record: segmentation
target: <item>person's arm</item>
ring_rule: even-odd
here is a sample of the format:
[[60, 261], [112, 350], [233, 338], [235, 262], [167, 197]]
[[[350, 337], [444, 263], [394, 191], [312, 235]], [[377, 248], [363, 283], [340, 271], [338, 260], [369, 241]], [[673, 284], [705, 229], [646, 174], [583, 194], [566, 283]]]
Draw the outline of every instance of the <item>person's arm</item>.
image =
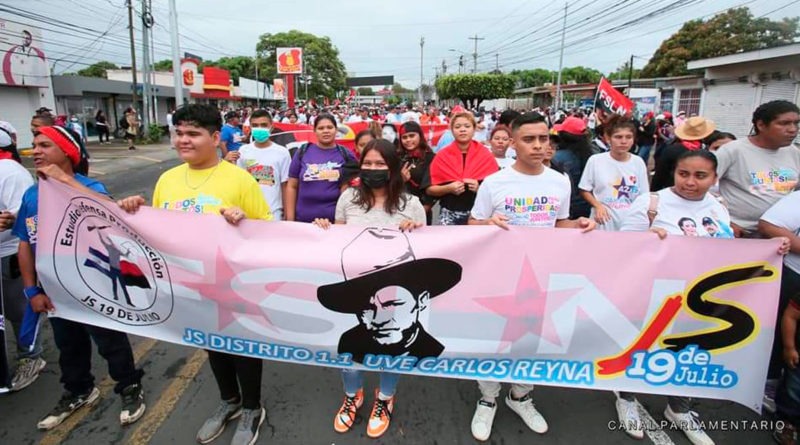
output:
[[438, 198], [450, 194], [459, 195], [463, 193], [465, 189], [465, 184], [459, 181], [455, 181], [447, 184], [441, 185], [432, 185], [425, 190], [428, 195]]
[[784, 237], [789, 239], [791, 245], [790, 252], [800, 254], [800, 238], [793, 232], [787, 229], [775, 225], [762, 219], [758, 224], [758, 231], [766, 236], [770, 238]]
[[[34, 256], [32, 248], [29, 242], [20, 240], [18, 250], [18, 260], [23, 283], [26, 288], [37, 286], [37, 282]], [[38, 313], [48, 312], [54, 310], [54, 306], [48, 296], [42, 292], [31, 297], [29, 301], [33, 310]]]
[[794, 301], [790, 301], [783, 313], [781, 320], [781, 334], [783, 342], [783, 356], [784, 360], [789, 367], [793, 369], [797, 366], [800, 359], [795, 342], [798, 321], [800, 318], [800, 310]]
[[595, 219], [597, 222], [602, 224], [610, 220], [611, 218], [606, 208], [600, 201], [596, 199], [592, 192], [585, 190], [579, 190], [579, 195], [588, 203], [594, 208], [595, 212]]
[[563, 228], [582, 229], [582, 232], [588, 232], [593, 230], [596, 228], [596, 224], [593, 220], [583, 217], [574, 220], [564, 219], [557, 220], [555, 227], [558, 228]]
[[62, 183], [82, 193], [101, 200], [110, 201], [111, 199], [108, 195], [100, 193], [94, 190], [89, 188], [77, 181], [73, 175], [69, 175], [54, 164], [50, 164], [44, 167], [37, 168], [36, 172], [39, 177], [45, 180], [54, 180]]
[[227, 142], [222, 140], [220, 142], [220, 148], [222, 155], [223, 159], [224, 158], [228, 155]]
[[286, 221], [295, 221], [296, 215], [296, 207], [299, 184], [298, 178], [289, 178], [287, 182], [286, 181], [284, 200], [284, 215]]

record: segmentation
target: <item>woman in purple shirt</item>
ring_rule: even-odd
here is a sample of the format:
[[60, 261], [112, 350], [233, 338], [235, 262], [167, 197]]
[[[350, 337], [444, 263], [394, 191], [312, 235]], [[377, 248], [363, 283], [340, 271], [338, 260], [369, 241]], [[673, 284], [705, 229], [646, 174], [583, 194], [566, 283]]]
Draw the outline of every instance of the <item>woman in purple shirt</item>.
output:
[[349, 179], [345, 168], [348, 164], [352, 165], [356, 162], [349, 150], [336, 144], [335, 140], [337, 129], [335, 118], [329, 114], [325, 113], [318, 116], [313, 127], [318, 143], [310, 143], [299, 148], [294, 154], [289, 170], [289, 177], [284, 210], [287, 221], [313, 222], [317, 218], [334, 220], [335, 208], [342, 189], [346, 187]]

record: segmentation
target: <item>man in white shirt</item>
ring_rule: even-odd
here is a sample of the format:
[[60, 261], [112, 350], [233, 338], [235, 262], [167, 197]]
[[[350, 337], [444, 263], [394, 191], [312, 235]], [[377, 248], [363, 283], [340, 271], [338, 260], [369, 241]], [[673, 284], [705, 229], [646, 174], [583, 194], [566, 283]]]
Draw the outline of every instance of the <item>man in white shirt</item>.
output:
[[402, 115], [397, 107], [393, 105], [389, 105], [389, 112], [386, 117], [386, 122], [394, 124], [402, 123]]
[[[549, 143], [549, 129], [543, 117], [536, 113], [528, 113], [515, 119], [512, 125], [512, 138], [518, 154], [516, 161], [512, 166], [487, 177], [480, 186], [469, 219], [468, 225], [496, 225], [507, 230], [512, 225], [547, 228], [577, 228], [587, 232], [597, 227], [594, 221], [583, 217], [573, 220], [568, 220], [571, 195], [571, 186], [568, 177], [546, 167], [543, 162]], [[478, 381], [482, 397], [478, 402], [471, 426], [473, 437], [481, 442], [489, 439], [495, 414], [497, 409], [495, 400], [500, 395], [501, 383], [486, 381]], [[526, 425], [535, 432], [542, 434], [548, 430], [547, 422], [534, 406], [531, 396], [533, 385], [525, 384], [513, 384], [505, 401], [506, 405], [519, 415]]]
[[419, 123], [420, 119], [420, 114], [415, 111], [412, 109], [413, 110], [409, 110], [402, 113], [402, 119], [401, 119], [403, 123], [411, 121], [418, 123]]
[[263, 110], [256, 110], [250, 117], [251, 134], [253, 142], [239, 148], [239, 157], [236, 162], [237, 166], [248, 171], [259, 184], [264, 197], [276, 220], [283, 220], [283, 204], [285, 198], [289, 175], [289, 167], [291, 160], [289, 152], [284, 146], [273, 143], [270, 138], [273, 121], [269, 113]]
[[[5, 318], [11, 323], [17, 342], [17, 367], [11, 383], [11, 389], [15, 391], [21, 390], [35, 381], [46, 364], [41, 357], [42, 351], [40, 336], [36, 335], [32, 346], [24, 347], [20, 341], [23, 320], [27, 302], [23, 292], [23, 284], [18, 265], [17, 252], [19, 239], [12, 234], [11, 230], [22, 201], [23, 193], [34, 184], [31, 174], [22, 165], [10, 158], [0, 157], [0, 261], [2, 269], [0, 300]], [[0, 149], [13, 145], [10, 137], [4, 133], [0, 133]], [[0, 382], [0, 387], [4, 386], [5, 382]], [[0, 150], [0, 154], [8, 153]]]
[[371, 122], [372, 120], [368, 115], [368, 107], [361, 107], [356, 114], [352, 115], [347, 119], [347, 123], [364, 122]]

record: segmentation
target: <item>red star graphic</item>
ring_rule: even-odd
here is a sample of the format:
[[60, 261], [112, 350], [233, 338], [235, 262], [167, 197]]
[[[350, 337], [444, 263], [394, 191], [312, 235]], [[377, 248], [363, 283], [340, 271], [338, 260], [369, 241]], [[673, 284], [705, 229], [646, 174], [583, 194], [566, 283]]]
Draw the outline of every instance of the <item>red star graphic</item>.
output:
[[[506, 325], [500, 341], [499, 353], [505, 346], [509, 346], [529, 333], [541, 338], [544, 329], [545, 307], [547, 298], [539, 283], [526, 255], [514, 294], [502, 296], [476, 298], [475, 301], [493, 312], [506, 318]], [[551, 335], [556, 334], [551, 330], [547, 329]]]
[[214, 280], [210, 283], [181, 282], [180, 284], [196, 291], [205, 298], [216, 302], [218, 309], [218, 329], [222, 330], [234, 322], [239, 314], [257, 317], [263, 320], [268, 328], [275, 330], [264, 309], [254, 302], [241, 296], [239, 292], [252, 294], [246, 290], [251, 287], [253, 295], [263, 291], [263, 285], [239, 285], [234, 289], [234, 279], [237, 275], [228, 262], [221, 248], [218, 248], [214, 268]]

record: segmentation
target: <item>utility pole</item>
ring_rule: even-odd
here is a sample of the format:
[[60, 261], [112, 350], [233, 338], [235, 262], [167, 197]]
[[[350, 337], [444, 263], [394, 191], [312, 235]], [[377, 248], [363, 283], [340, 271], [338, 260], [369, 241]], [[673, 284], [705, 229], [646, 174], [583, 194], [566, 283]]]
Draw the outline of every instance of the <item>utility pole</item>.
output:
[[556, 99], [555, 97], [556, 110], [560, 109], [561, 103], [561, 86], [562, 78], [563, 60], [565, 40], [566, 31], [566, 27], [568, 8], [568, 4], [565, 3], [563, 24], [560, 51], [559, 68], [557, 80], [556, 91]]
[[128, 8], [129, 36], [130, 40], [131, 58], [132, 81], [133, 85], [132, 92], [132, 108], [138, 108], [137, 79], [136, 57], [133, 21], [133, 9], [132, 0], [125, 0]]
[[171, 39], [171, 46], [175, 95], [175, 108], [179, 107], [184, 104], [183, 89], [183, 79], [181, 69], [179, 43], [178, 25], [176, 4], [176, 0], [169, 0], [170, 31]]
[[474, 41], [473, 63], [473, 73], [477, 73], [477, 60], [478, 52], [477, 54], [478, 42], [480, 40], [485, 40], [485, 38], [479, 38], [477, 34], [473, 37], [472, 37], [467, 38]]
[[420, 77], [419, 96], [420, 106], [424, 105], [423, 89], [422, 91], [424, 74], [423, 73], [423, 50], [425, 41], [424, 37], [420, 37]]
[[497, 53], [495, 54], [496, 62], [496, 71], [499, 71], [499, 53]]
[[258, 50], [256, 49], [255, 57], [254, 61], [255, 67], [256, 86], [257, 98], [257, 108], [261, 109], [260, 108], [260, 88], [258, 60]]
[[633, 69], [633, 67], [634, 55], [631, 55], [629, 64], [628, 81], [628, 96], [630, 97], [632, 85]]
[[143, 86], [142, 97], [143, 101], [142, 120], [142, 127], [146, 133], [149, 127], [151, 112], [150, 113], [151, 103], [149, 73], [149, 60], [150, 40], [149, 36], [150, 28], [153, 24], [148, 5], [148, 0], [141, 0], [142, 14], [141, 18], [142, 20], [142, 68], [143, 72], [142, 75]]
[[464, 60], [464, 55], [461, 55], [459, 58], [459, 74], [462, 74], [463, 68], [465, 63]]
[[447, 65], [445, 59], [442, 60], [442, 66], [441, 64], [442, 70], [442, 75], [446, 75], [447, 71]]

